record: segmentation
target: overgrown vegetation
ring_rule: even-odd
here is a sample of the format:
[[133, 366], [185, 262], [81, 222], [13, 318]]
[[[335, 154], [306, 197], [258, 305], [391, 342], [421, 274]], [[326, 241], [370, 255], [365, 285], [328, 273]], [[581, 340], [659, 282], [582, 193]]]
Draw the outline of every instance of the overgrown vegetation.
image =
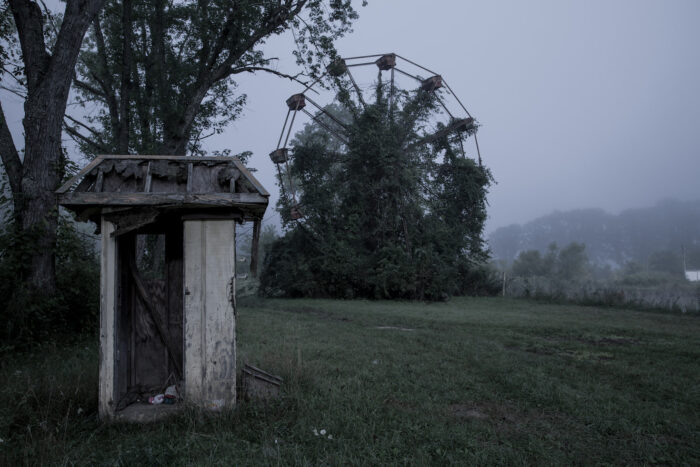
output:
[[0, 352], [4, 359], [7, 353], [35, 344], [59, 338], [64, 335], [73, 335], [95, 331], [99, 309], [99, 261], [96, 250], [96, 237], [81, 232], [69, 217], [59, 216], [55, 254], [56, 260], [57, 284], [55, 293], [50, 295], [38, 293], [33, 286], [22, 280], [26, 273], [28, 261], [37, 245], [33, 238], [15, 228], [11, 220], [0, 233], [0, 318], [1, 323]]
[[[688, 282], [684, 274], [684, 262], [681, 256], [669, 250], [656, 251], [649, 255], [646, 266], [630, 260], [621, 268], [614, 270], [608, 266], [602, 267], [590, 263], [585, 251], [586, 246], [578, 243], [572, 243], [561, 249], [553, 242], [543, 255], [537, 250], [529, 250], [521, 252], [506, 273], [508, 279], [504, 289], [510, 297], [526, 297], [563, 302], [607, 306], [662, 309], [676, 311], [700, 311], [700, 284]], [[692, 265], [695, 257], [692, 249], [689, 256]]]
[[417, 465], [579, 465], [692, 465], [700, 463], [700, 422], [697, 416], [700, 394], [696, 389], [700, 358], [700, 318], [676, 314], [547, 305], [528, 300], [456, 298], [447, 303], [309, 300], [258, 300], [241, 303], [238, 322], [239, 358], [284, 377], [282, 400], [269, 403], [242, 400], [235, 409], [214, 415], [189, 410], [179, 416], [154, 424], [101, 424], [97, 419], [97, 347], [91, 339], [65, 347], [45, 346], [32, 353], [0, 359], [0, 465], [38, 464], [183, 465], [229, 464], [362, 465], [412, 464]]
[[289, 203], [283, 203], [280, 209], [287, 228], [286, 234], [270, 247], [261, 277], [261, 290], [265, 295], [294, 297], [387, 298], [443, 300], [450, 296], [471, 293], [487, 293], [493, 290], [493, 282], [484, 264], [488, 256], [483, 237], [483, 225], [486, 218], [486, 193], [493, 179], [488, 168], [461, 154], [461, 134], [448, 134], [428, 144], [421, 144], [421, 133], [437, 103], [433, 93], [422, 91], [396, 93], [400, 98], [393, 101], [387, 98], [387, 87], [381, 81], [376, 84], [376, 100], [363, 107], [354, 104], [342, 90], [337, 95], [342, 105], [329, 109], [342, 117], [348, 126], [349, 144], [340, 144], [323, 128], [311, 123], [295, 138], [290, 173], [299, 192], [299, 202], [305, 219], [300, 224], [289, 220]]

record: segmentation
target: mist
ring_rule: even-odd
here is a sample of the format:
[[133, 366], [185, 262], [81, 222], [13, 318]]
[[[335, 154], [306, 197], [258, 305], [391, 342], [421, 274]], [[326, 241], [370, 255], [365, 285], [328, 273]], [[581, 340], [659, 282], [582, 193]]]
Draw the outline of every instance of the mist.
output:
[[[362, 9], [353, 33], [338, 42], [337, 47], [343, 57], [394, 51], [443, 75], [480, 124], [479, 143], [484, 162], [493, 171], [497, 184], [490, 189], [488, 231], [513, 223], [522, 223], [556, 210], [596, 207], [615, 213], [623, 209], [653, 205], [663, 198], [699, 199], [700, 144], [700, 32], [696, 27], [700, 14], [700, 3], [689, 1], [487, 2], [464, 2], [374, 1]], [[247, 112], [226, 133], [211, 138], [207, 145], [212, 149], [230, 147], [234, 153], [248, 149], [254, 152], [249, 165], [258, 169], [261, 182], [277, 197], [273, 166], [267, 155], [275, 147], [286, 109], [284, 100], [303, 86], [273, 76], [257, 75], [239, 79], [240, 90], [248, 94]], [[291, 37], [281, 36], [267, 45], [274, 56], [281, 57], [277, 66], [280, 71], [300, 70], [291, 57]]]
[[[396, 52], [442, 74], [480, 124], [479, 141], [484, 164], [492, 170], [497, 183], [490, 189], [487, 232], [506, 225], [525, 222], [559, 209], [602, 208], [614, 214], [624, 209], [654, 205], [659, 199], [699, 200], [700, 143], [700, 31], [696, 26], [700, 16], [700, 3], [690, 0], [662, 2], [638, 0], [563, 2], [553, 0], [480, 2], [446, 1], [428, 3], [415, 0], [371, 1], [365, 8], [356, 3], [360, 14], [353, 33], [339, 40], [336, 47], [342, 56]], [[275, 148], [286, 110], [284, 99], [304, 88], [299, 84], [267, 73], [243, 75], [237, 81], [239, 91], [248, 95], [245, 113], [222, 133], [205, 140], [207, 150], [230, 149], [233, 154], [248, 150], [254, 153], [248, 163], [271, 194], [271, 207], [279, 196], [274, 167], [267, 154]], [[265, 45], [279, 71], [294, 74], [306, 71], [295, 63], [293, 34], [287, 33], [271, 40]], [[17, 143], [22, 145], [22, 100], [4, 92], [3, 99], [8, 122]], [[84, 164], [72, 141], [63, 135], [72, 158]], [[279, 223], [276, 212], [270, 208], [265, 222]], [[67, 107], [77, 117], [94, 109]], [[318, 96], [320, 103], [330, 103], [332, 95]]]

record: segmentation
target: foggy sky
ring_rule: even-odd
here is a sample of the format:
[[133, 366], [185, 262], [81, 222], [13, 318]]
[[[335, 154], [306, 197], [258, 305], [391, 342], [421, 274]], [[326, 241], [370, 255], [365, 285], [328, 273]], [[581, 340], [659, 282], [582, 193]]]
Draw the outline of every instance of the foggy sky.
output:
[[[700, 143], [700, 2], [693, 0], [597, 0], [465, 1], [371, 0], [366, 8], [355, 2], [360, 15], [353, 33], [336, 43], [341, 56], [396, 52], [442, 74], [480, 124], [479, 143], [484, 163], [491, 169], [498, 183], [490, 189], [487, 231], [512, 223], [522, 223], [555, 210], [600, 207], [615, 213], [623, 208], [648, 206], [663, 198], [700, 199]], [[262, 73], [239, 78], [239, 90], [248, 94], [246, 112], [223, 133], [205, 141], [208, 149], [230, 148], [233, 153], [249, 150], [255, 152], [248, 165], [258, 169], [257, 176], [272, 195], [271, 207], [277, 196], [273, 165], [266, 154], [275, 148], [286, 112], [285, 98], [301, 90], [301, 85]], [[294, 45], [289, 33], [267, 43], [268, 55], [279, 57], [278, 70], [293, 73], [299, 71], [291, 56]], [[19, 147], [21, 105], [6, 105], [7, 95], [1, 95]], [[269, 222], [277, 223], [271, 208], [266, 217]]]

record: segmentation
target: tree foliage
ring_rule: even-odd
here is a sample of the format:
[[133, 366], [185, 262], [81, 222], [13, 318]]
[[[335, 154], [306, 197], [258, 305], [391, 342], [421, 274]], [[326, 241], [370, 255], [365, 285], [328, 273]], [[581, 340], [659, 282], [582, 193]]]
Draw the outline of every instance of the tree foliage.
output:
[[221, 131], [242, 112], [246, 97], [237, 87], [234, 78], [242, 73], [269, 72], [286, 78], [298, 79], [274, 69], [274, 59], [265, 55], [261, 47], [270, 38], [292, 28], [298, 48], [296, 52], [298, 61], [306, 65], [312, 75], [318, 72], [318, 63], [321, 57], [335, 55], [332, 41], [347, 32], [357, 15], [349, 0], [325, 2], [321, 0], [180, 0], [176, 1], [108, 0], [101, 14], [93, 23], [80, 59], [76, 86], [84, 102], [98, 105], [98, 110], [83, 123], [71, 118], [67, 129], [86, 153], [202, 154], [202, 140]]
[[547, 277], [570, 282], [585, 278], [589, 267], [588, 260], [585, 250], [585, 244], [572, 242], [560, 250], [556, 243], [551, 243], [543, 256], [538, 250], [529, 250], [521, 252], [512, 265], [512, 275], [520, 277]]
[[35, 289], [22, 282], [23, 272], [27, 263], [31, 258], [37, 241], [13, 228], [12, 222], [5, 224], [5, 228], [0, 234], [0, 316], [0, 354], [40, 342], [64, 334], [73, 334], [94, 330], [98, 320], [99, 302], [99, 264], [95, 238], [77, 230], [76, 225], [64, 215], [58, 221], [57, 242], [53, 253], [56, 258], [57, 281], [55, 293], [51, 295], [37, 294]]
[[432, 94], [422, 91], [400, 93], [391, 112], [383, 83], [379, 82], [375, 101], [365, 107], [355, 106], [342, 91], [337, 96], [342, 105], [331, 109], [348, 123], [349, 142], [346, 146], [334, 141], [328, 132], [316, 125], [309, 125], [295, 138], [290, 172], [299, 189], [299, 201], [305, 217], [303, 222], [293, 223], [287, 216], [288, 204], [280, 207], [287, 229], [286, 234], [270, 247], [261, 277], [261, 292], [270, 295], [426, 299], [434, 300], [469, 291], [476, 283], [474, 275], [488, 256], [482, 235], [486, 212], [486, 194], [492, 178], [489, 170], [458, 154], [459, 141], [452, 134], [427, 145], [417, 144], [436, 104]]

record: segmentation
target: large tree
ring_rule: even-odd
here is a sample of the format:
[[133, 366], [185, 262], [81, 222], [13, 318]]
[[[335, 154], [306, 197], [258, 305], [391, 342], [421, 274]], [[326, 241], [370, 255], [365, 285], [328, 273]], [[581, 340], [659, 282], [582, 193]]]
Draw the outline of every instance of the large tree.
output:
[[242, 73], [265, 71], [293, 79], [297, 78], [274, 69], [273, 59], [266, 56], [261, 48], [267, 39], [291, 29], [294, 35], [297, 59], [305, 65], [311, 75], [317, 72], [321, 56], [334, 56], [333, 40], [348, 31], [352, 20], [357, 16], [349, 0], [190, 0], [176, 1], [154, 0], [108, 0], [103, 12], [94, 20], [79, 64], [76, 85], [84, 101], [99, 104], [98, 111], [84, 121], [70, 120], [68, 130], [86, 153], [141, 153], [182, 155], [201, 152], [201, 140], [207, 136], [220, 131], [241, 112], [246, 95], [237, 93], [234, 78]]
[[4, 79], [12, 79], [23, 88], [25, 94], [23, 126], [24, 130], [24, 155], [22, 159], [9, 131], [3, 110], [0, 106], [0, 154], [12, 193], [16, 223], [25, 239], [35, 239], [27, 266], [26, 280], [42, 292], [51, 293], [55, 287], [54, 247], [56, 242], [57, 208], [54, 192], [61, 178], [62, 156], [61, 140], [63, 121], [76, 63], [84, 35], [101, 7], [104, 0], [67, 0], [59, 26], [52, 22], [47, 29], [47, 16], [38, 3], [30, 0], [8, 0], [16, 29], [16, 34], [21, 50], [21, 69], [8, 72], [3, 62]]

